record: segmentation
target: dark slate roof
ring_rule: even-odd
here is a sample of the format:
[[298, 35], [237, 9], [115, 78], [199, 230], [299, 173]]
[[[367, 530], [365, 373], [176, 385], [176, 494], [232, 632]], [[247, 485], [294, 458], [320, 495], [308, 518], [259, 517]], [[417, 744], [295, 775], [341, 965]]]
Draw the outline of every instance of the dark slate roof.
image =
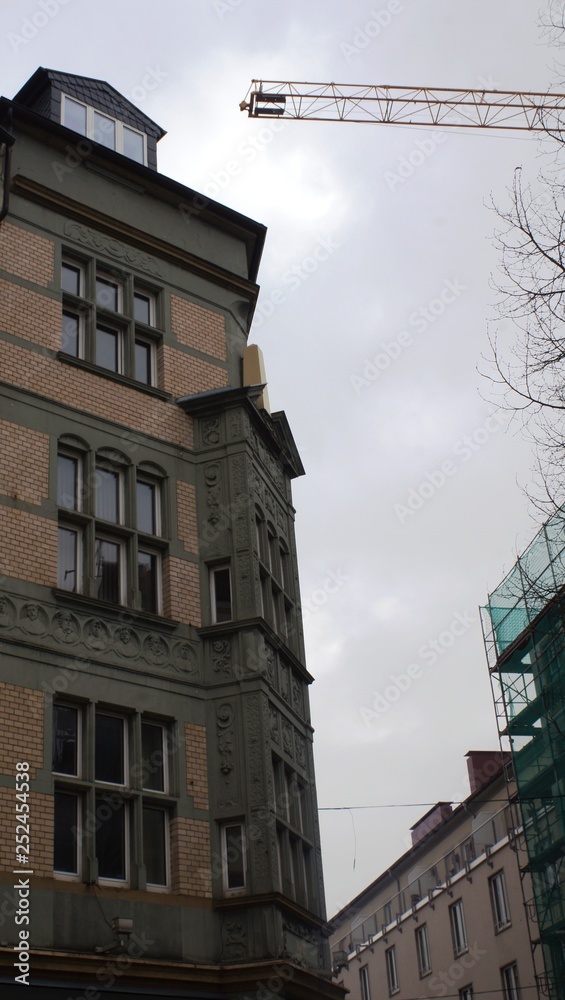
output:
[[63, 92], [147, 134], [157, 141], [164, 136], [166, 132], [113, 87], [103, 80], [63, 73], [40, 67], [13, 98], [14, 102], [24, 106], [55, 121], [60, 122], [60, 99]]

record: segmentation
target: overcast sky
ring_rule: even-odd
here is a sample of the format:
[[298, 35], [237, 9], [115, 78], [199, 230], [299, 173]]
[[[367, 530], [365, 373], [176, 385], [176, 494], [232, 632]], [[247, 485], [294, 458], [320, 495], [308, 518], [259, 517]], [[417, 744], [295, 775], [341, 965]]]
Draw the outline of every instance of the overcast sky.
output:
[[536, 531], [537, 522], [522, 492], [532, 465], [530, 446], [488, 400], [489, 386], [478, 373], [496, 297], [489, 285], [499, 263], [492, 239], [497, 219], [487, 206], [492, 196], [502, 206], [516, 165], [533, 181], [540, 166], [540, 145], [533, 136], [494, 132], [438, 133], [413, 127], [252, 121], [237, 109], [253, 78], [542, 91], [555, 84], [554, 53], [540, 39], [536, 1], [500, 0], [290, 0], [118, 0], [12, 0], [2, 5], [1, 92], [11, 98], [39, 65], [108, 80], [169, 132], [159, 145], [159, 170], [269, 226], [260, 279], [262, 289], [252, 337], [264, 351], [272, 410], [285, 409], [307, 471], [294, 490], [309, 670], [314, 674], [313, 702], [319, 807], [392, 804], [395, 808], [321, 812], [328, 915], [343, 905], [408, 848], [406, 834], [427, 807], [403, 805], [462, 799], [468, 792], [464, 753], [499, 746], [477, 609]]

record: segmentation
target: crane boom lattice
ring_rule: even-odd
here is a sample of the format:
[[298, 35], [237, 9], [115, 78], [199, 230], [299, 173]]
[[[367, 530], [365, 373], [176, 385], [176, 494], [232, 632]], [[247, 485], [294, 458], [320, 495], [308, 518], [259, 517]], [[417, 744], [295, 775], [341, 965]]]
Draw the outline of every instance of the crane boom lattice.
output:
[[565, 94], [514, 92], [510, 91], [388, 86], [370, 86], [347, 84], [253, 80], [247, 97], [239, 106], [251, 117], [302, 120], [334, 121], [465, 128], [490, 128], [535, 131], [562, 131], [565, 127]]

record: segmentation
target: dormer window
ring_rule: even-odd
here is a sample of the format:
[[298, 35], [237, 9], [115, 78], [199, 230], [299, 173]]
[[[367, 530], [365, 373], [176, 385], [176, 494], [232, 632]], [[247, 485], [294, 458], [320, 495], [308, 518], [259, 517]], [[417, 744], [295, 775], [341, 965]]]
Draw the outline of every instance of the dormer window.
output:
[[147, 150], [146, 135], [142, 132], [73, 98], [63, 95], [62, 104], [62, 124], [76, 132], [108, 148], [116, 151], [140, 163], [147, 165]]

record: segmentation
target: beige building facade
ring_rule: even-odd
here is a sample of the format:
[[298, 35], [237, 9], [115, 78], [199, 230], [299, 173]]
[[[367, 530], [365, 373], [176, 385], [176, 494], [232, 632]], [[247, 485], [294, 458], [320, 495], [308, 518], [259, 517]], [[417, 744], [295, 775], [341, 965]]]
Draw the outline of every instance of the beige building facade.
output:
[[471, 793], [456, 809], [448, 802], [438, 802], [412, 829], [412, 847], [335, 916], [330, 921], [332, 958], [335, 978], [350, 991], [350, 1000], [378, 1000], [393, 996], [401, 1000], [434, 997], [452, 997], [468, 1000], [481, 996], [511, 1000], [537, 996], [531, 946], [521, 881], [529, 875], [520, 869], [526, 860], [515, 806], [509, 803], [504, 770], [506, 765], [500, 753], [470, 752], [467, 756]]

